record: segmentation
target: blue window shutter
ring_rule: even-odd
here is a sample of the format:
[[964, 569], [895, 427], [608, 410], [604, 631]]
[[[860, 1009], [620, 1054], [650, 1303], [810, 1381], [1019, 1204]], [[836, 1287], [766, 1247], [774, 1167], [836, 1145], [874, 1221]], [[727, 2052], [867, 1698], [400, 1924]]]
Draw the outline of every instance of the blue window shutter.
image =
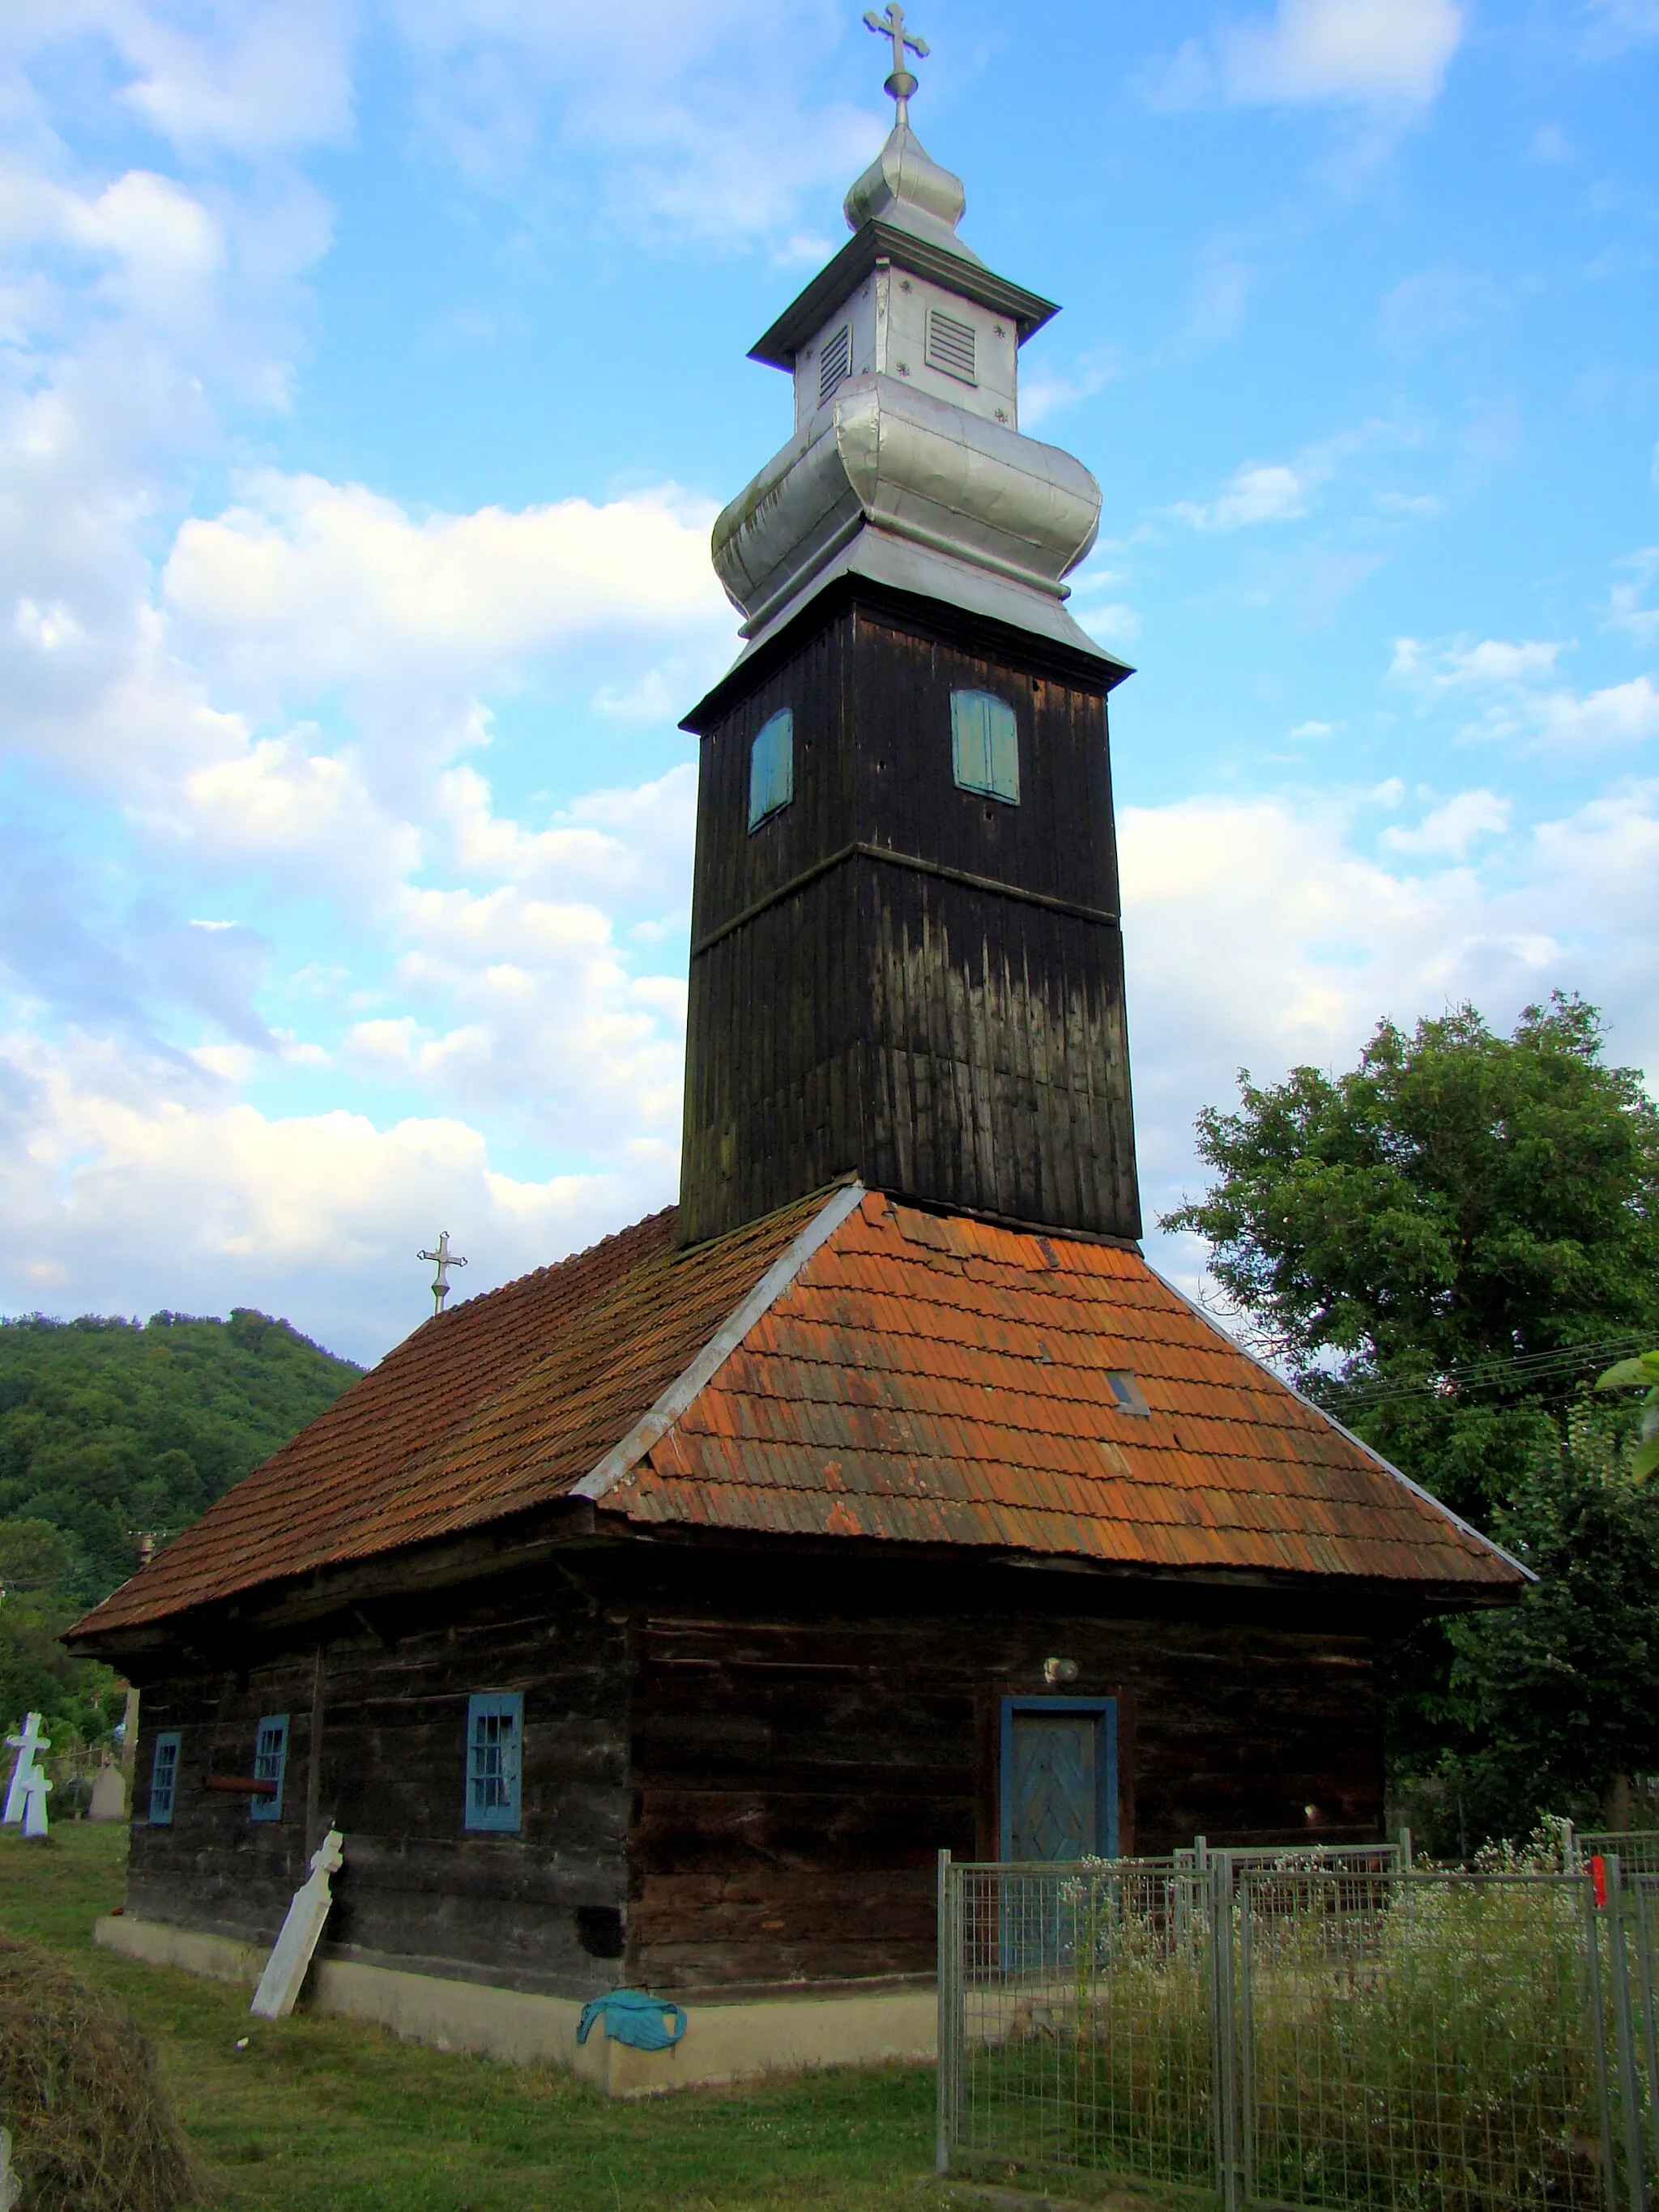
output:
[[175, 1731], [159, 1734], [154, 1741], [148, 1819], [150, 1825], [171, 1825], [173, 1819], [180, 1747], [180, 1734]]
[[751, 830], [793, 799], [793, 710], [784, 708], [769, 718], [755, 738], [751, 749], [748, 827]]
[[273, 1796], [254, 1797], [251, 1802], [251, 1817], [257, 1821], [278, 1821], [282, 1815], [289, 1717], [285, 1715], [261, 1717], [257, 1725], [253, 1770], [254, 1778], [276, 1784]]
[[1018, 722], [1012, 705], [994, 695], [979, 690], [958, 690], [951, 694], [953, 775], [958, 787], [1017, 804], [1019, 800]]
[[517, 1833], [520, 1827], [520, 1789], [524, 1699], [520, 1692], [491, 1692], [471, 1696], [468, 1707], [465, 1810], [465, 1825], [468, 1830]]

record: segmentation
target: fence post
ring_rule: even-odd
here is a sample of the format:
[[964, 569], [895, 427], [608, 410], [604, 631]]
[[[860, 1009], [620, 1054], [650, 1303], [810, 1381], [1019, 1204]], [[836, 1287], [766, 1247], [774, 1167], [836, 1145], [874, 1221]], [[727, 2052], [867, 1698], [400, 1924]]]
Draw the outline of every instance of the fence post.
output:
[[1597, 1907], [1592, 1878], [1587, 1875], [1580, 1878], [1587, 1945], [1587, 1975], [1589, 2018], [1589, 2029], [1596, 2081], [1602, 2168], [1607, 2212], [1620, 2212], [1617, 2174], [1613, 2154], [1610, 2086], [1607, 2058], [1606, 2021], [1601, 1990], [1600, 1942], [1601, 1914]]
[[1212, 2007], [1212, 2071], [1217, 2172], [1223, 2212], [1241, 2212], [1240, 2170], [1238, 2154], [1237, 2039], [1235, 2018], [1235, 1967], [1232, 1923], [1232, 1869], [1229, 1856], [1222, 1852], [1206, 1865], [1210, 1932]]
[[1645, 2063], [1649, 2118], [1656, 2130], [1655, 2145], [1659, 2148], [1659, 2022], [1656, 2021], [1652, 1952], [1649, 1911], [1653, 1893], [1638, 1875], [1629, 1894], [1633, 1909], [1637, 1939], [1642, 2015], [1642, 2051]]
[[1255, 2194], [1254, 2163], [1254, 2107], [1255, 2059], [1253, 1994], [1253, 1921], [1250, 1884], [1248, 1876], [1240, 1881], [1238, 1890], [1239, 1938], [1239, 2016], [1237, 2110], [1241, 2199], [1247, 2203]]
[[937, 2012], [936, 2044], [936, 2170], [940, 2176], [949, 2173], [953, 2116], [957, 2047], [957, 1996], [959, 1985], [957, 1918], [951, 1852], [942, 1848], [938, 1854]]
[[1648, 2197], [1644, 2166], [1643, 2122], [1633, 2037], [1625, 1910], [1620, 1863], [1617, 1854], [1607, 1854], [1604, 1859], [1610, 1974], [1626, 2161], [1626, 2188], [1632, 2212], [1647, 2212]]

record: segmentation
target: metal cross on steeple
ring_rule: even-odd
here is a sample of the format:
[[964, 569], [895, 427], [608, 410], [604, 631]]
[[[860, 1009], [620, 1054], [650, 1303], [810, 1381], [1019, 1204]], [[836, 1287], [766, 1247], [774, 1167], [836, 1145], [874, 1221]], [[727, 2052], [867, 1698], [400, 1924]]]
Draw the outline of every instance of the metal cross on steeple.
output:
[[434, 1302], [434, 1316], [441, 1314], [451, 1287], [447, 1279], [448, 1270], [453, 1267], [463, 1267], [469, 1263], [465, 1257], [453, 1254], [449, 1248], [449, 1231], [441, 1231], [435, 1249], [417, 1253], [417, 1259], [435, 1262], [436, 1274], [432, 1288]]
[[891, 40], [893, 67], [884, 88], [896, 102], [896, 121], [899, 127], [908, 127], [908, 100], [918, 88], [918, 81], [906, 65], [906, 49], [921, 59], [927, 57], [930, 50], [926, 40], [906, 31], [903, 9], [896, 0], [890, 0], [883, 15], [869, 9], [862, 18], [867, 28]]

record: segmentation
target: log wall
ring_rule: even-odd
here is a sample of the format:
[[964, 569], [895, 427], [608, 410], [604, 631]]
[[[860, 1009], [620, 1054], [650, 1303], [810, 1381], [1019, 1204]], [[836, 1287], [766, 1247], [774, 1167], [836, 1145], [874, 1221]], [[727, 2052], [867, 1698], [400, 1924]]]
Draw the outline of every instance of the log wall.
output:
[[1063, 1694], [1118, 1698], [1120, 1850], [1162, 1854], [1204, 1833], [1217, 1845], [1376, 1840], [1382, 1815], [1382, 1733], [1374, 1635], [1289, 1624], [1282, 1601], [1276, 1626], [1231, 1607], [1113, 1617], [1084, 1607], [1061, 1577], [1049, 1578], [1039, 1607], [910, 1577], [867, 1587], [861, 1603], [802, 1589], [783, 1607], [775, 1581], [745, 1613], [733, 1594], [644, 1608], [635, 1636], [629, 1923], [630, 1976], [659, 1989], [781, 1984], [932, 1972], [937, 1852], [998, 1856], [1000, 1698], [1044, 1695], [1043, 1660], [1069, 1657], [1079, 1670]]
[[[795, 642], [730, 678], [695, 719], [702, 734], [680, 1224], [684, 1243], [723, 1233], [851, 1170], [893, 1193], [1067, 1228], [1133, 1237], [1139, 1234], [1104, 677], [1073, 654], [1065, 668], [1042, 643], [919, 601], [905, 608], [830, 595]], [[950, 695], [955, 688], [990, 690], [1013, 706], [1019, 728], [1020, 797], [1017, 805], [957, 787], [952, 763]], [[794, 798], [751, 833], [746, 818], [750, 746], [763, 723], [785, 706], [794, 716]]]
[[[683, 1993], [823, 1985], [932, 1972], [936, 1852], [997, 1856], [1000, 1698], [1042, 1694], [1045, 1658], [1077, 1663], [1065, 1694], [1118, 1698], [1120, 1848], [1163, 1853], [1202, 1832], [1218, 1845], [1375, 1840], [1382, 1818], [1382, 1741], [1375, 1632], [1352, 1615], [1338, 1625], [1288, 1597], [1146, 1596], [1082, 1577], [652, 1550], [630, 1545], [581, 1554], [556, 1574], [381, 1602], [323, 1624], [322, 1720], [314, 1789], [311, 1780], [317, 1634], [251, 1656], [242, 1672], [198, 1657], [143, 1688], [129, 1896], [132, 1913], [268, 1944], [303, 1873], [307, 1846], [331, 1821], [347, 1838], [326, 1947], [332, 1954], [549, 1993], [584, 1996], [624, 1981]], [[467, 1698], [483, 1690], [521, 1690], [526, 1704], [521, 1831], [518, 1835], [468, 1834], [463, 1822]], [[259, 1715], [291, 1715], [283, 1819], [253, 1822], [247, 1798], [206, 1791], [208, 1774], [247, 1774]], [[173, 1825], [144, 1822], [155, 1734], [177, 1728], [184, 1738]]]
[[[143, 1689], [129, 1889], [131, 1912], [263, 1944], [271, 1941], [305, 1869], [307, 1847], [331, 1824], [343, 1831], [347, 1854], [327, 1934], [332, 1953], [558, 1994], [609, 1985], [622, 1940], [628, 1804], [626, 1614], [609, 1619], [599, 1595], [556, 1576], [511, 1592], [464, 1592], [365, 1607], [362, 1618], [326, 1623], [315, 1827], [307, 1838], [316, 1641], [266, 1656], [246, 1670], [160, 1678]], [[463, 1822], [468, 1698], [485, 1690], [524, 1693], [522, 1826], [518, 1835], [467, 1832]], [[205, 1776], [248, 1774], [258, 1717], [283, 1711], [291, 1715], [283, 1813], [276, 1823], [252, 1820], [249, 1799], [205, 1790]], [[169, 1728], [181, 1731], [180, 1781], [172, 1826], [145, 1823], [154, 1735]]]

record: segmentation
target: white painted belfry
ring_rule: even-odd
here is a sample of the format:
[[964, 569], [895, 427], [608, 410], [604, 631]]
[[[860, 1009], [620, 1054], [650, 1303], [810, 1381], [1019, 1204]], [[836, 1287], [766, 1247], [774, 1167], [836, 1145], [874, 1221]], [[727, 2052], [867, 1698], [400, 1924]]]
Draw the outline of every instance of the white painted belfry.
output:
[[895, 5], [866, 19], [898, 57], [886, 88], [899, 106], [894, 131], [843, 204], [853, 239], [766, 334], [753, 356], [793, 372], [795, 434], [715, 522], [713, 561], [753, 649], [838, 576], [854, 573], [992, 617], [1109, 661], [1065, 609], [1066, 578], [1093, 546], [1102, 504], [1098, 483], [1073, 455], [1022, 434], [1018, 427], [1018, 346], [1054, 312], [1051, 304], [994, 275], [957, 234], [967, 203], [961, 180], [929, 156], [908, 125], [908, 98], [918, 88], [902, 56], [925, 51]]

